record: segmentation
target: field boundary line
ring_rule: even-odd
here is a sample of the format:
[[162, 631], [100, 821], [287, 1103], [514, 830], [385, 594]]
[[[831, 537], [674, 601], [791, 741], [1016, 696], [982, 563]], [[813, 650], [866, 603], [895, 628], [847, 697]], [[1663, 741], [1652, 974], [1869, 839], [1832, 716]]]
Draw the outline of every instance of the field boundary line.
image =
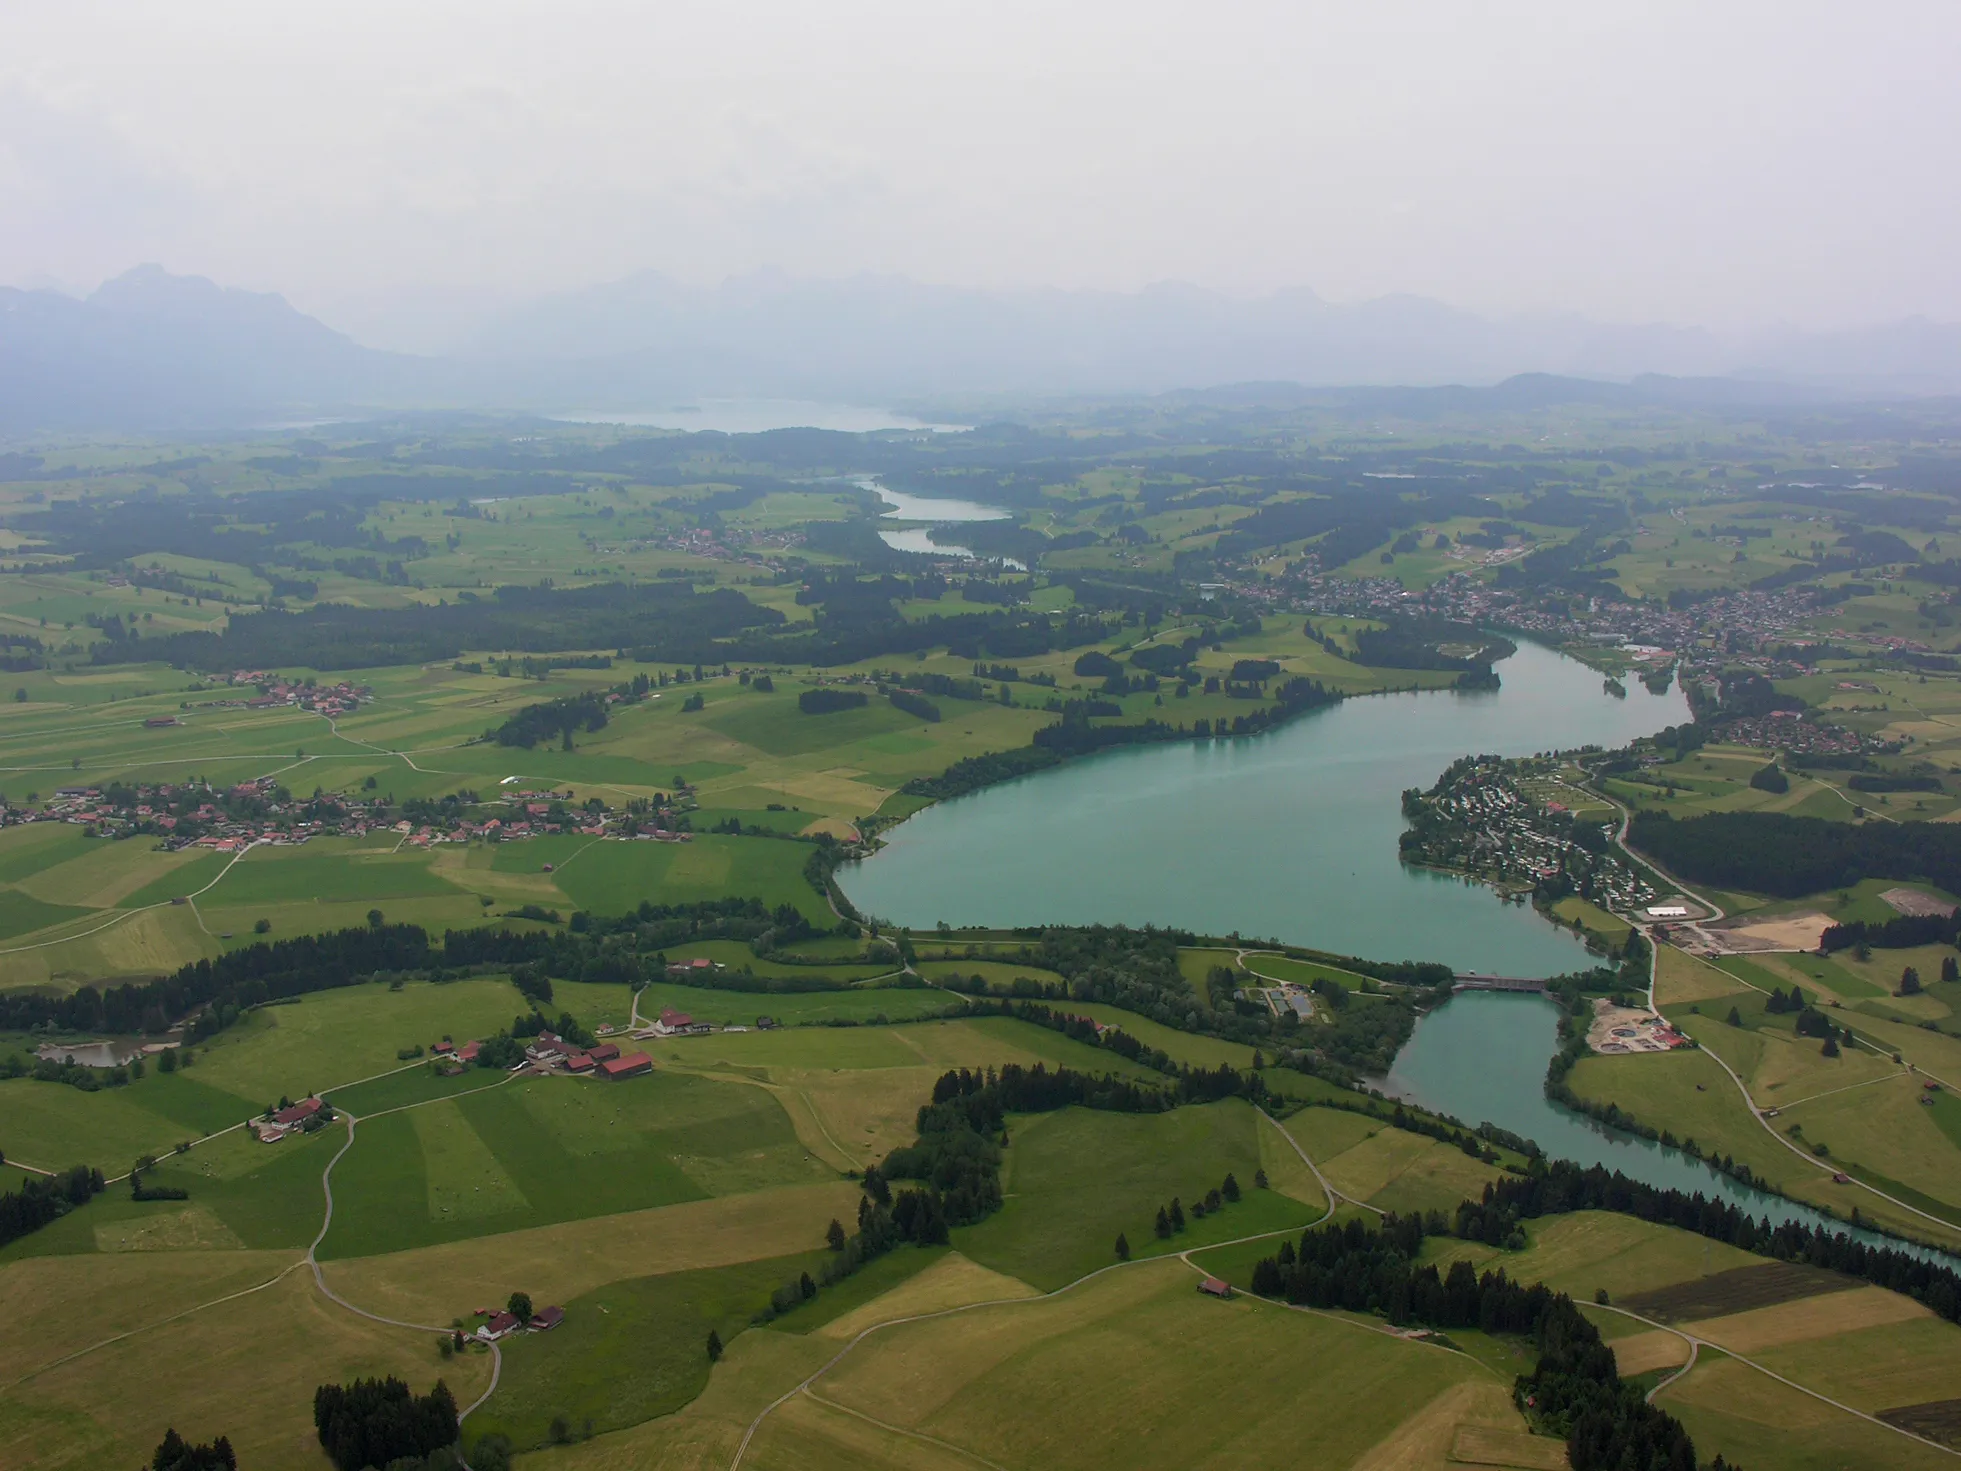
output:
[[[319, 1232], [306, 1249], [302, 1262], [310, 1269], [318, 1290], [333, 1303], [365, 1319], [388, 1326], [441, 1334], [461, 1331], [452, 1327], [420, 1324], [391, 1319], [358, 1307], [332, 1290], [326, 1283], [316, 1252], [330, 1230], [334, 1208], [331, 1175], [334, 1168], [354, 1144], [359, 1117], [343, 1110], [346, 1123], [346, 1140], [324, 1167], [321, 1180], [325, 1202], [324, 1216]], [[495, 1392], [501, 1377], [501, 1348], [495, 1340], [489, 1340], [492, 1372], [489, 1384], [478, 1398], [457, 1413], [458, 1424], [483, 1405]], [[366, 1117], [376, 1118], [422, 1106], [419, 1102], [384, 1111]], [[502, 1081], [508, 1081], [518, 1075], [512, 1072]], [[423, 1103], [444, 1101], [436, 1098]]]
[[[1031, 1296], [987, 1300], [879, 1322], [862, 1330], [807, 1377], [764, 1407], [747, 1427], [730, 1464], [730, 1471], [737, 1471], [763, 1422], [775, 1409], [804, 1392], [852, 1352], [863, 1340], [885, 1329], [944, 1318], [987, 1308], [1029, 1305], [1054, 1300], [1095, 1279], [1116, 1271], [1178, 1260], [1178, 1253], [1166, 1253], [1112, 1263], [1094, 1270], [1051, 1291]], [[1256, 1241], [1302, 1228], [1290, 1227], [1274, 1232], [1264, 1232], [1196, 1247], [1188, 1250], [1211, 1250]]]
[[[6, 949], [0, 949], [0, 955], [16, 954], [73, 942], [102, 932], [126, 920], [149, 911], [170, 906], [173, 901], [167, 899], [133, 909], [119, 911], [111, 919], [93, 929], [57, 939]], [[205, 886], [184, 897], [191, 900], [208, 891], [227, 875], [252, 849], [262, 845], [265, 840], [255, 840], [235, 853], [226, 867]]]
[[1843, 1086], [1799, 1099], [1786, 1102], [1779, 1102], [1776, 1106], [1781, 1112], [1809, 1102], [1904, 1077], [1911, 1076], [1910, 1071], [1903, 1067], [1897, 1071], [1890, 1072], [1862, 1082]]
[[1380, 1217], [1386, 1215], [1384, 1211], [1335, 1188], [1327, 1179], [1299, 1143], [1283, 1125], [1263, 1108], [1256, 1108], [1257, 1112], [1278, 1130], [1308, 1167], [1327, 1195], [1328, 1209], [1323, 1221], [1334, 1213], [1336, 1200], [1341, 1200], [1370, 1211]]
[[[333, 1086], [321, 1093], [314, 1095], [324, 1097], [328, 1094], [336, 1092], [343, 1088], [352, 1088], [424, 1066], [425, 1060], [417, 1060], [395, 1068], [389, 1069], [362, 1079]], [[250, 1126], [246, 1123], [242, 1122], [224, 1128], [190, 1141], [190, 1147], [193, 1148]], [[37, 1173], [48, 1175], [52, 1175], [58, 1172], [22, 1164], [18, 1161], [10, 1159], [6, 1162], [9, 1166], [18, 1165], [22, 1168], [30, 1169]], [[105, 1177], [105, 1185], [112, 1184], [117, 1184], [129, 1178], [129, 1174], [134, 1172], [127, 1172], [114, 1177]], [[462, 1097], [462, 1093], [442, 1095], [446, 1098]], [[483, 1089], [462, 1090], [466, 1092], [484, 1091]], [[165, 1157], [159, 1155], [159, 1162], [163, 1162]], [[494, 1083], [485, 1087], [493, 1087], [498, 1085]], [[506, 1078], [498, 1081], [507, 1081]]]
[[[1784, 1376], [1712, 1340], [1700, 1338], [1690, 1332], [1611, 1304], [1593, 1304], [1603, 1310], [1619, 1314], [1652, 1327], [1673, 1333], [1689, 1341], [1692, 1345], [1705, 1344], [1732, 1359], [1784, 1385], [1841, 1411], [1953, 1456], [1961, 1456], [1961, 1452], [1843, 1403]], [[1656, 1393], [1686, 1373], [1686, 1369], [1656, 1387]]]
[[162, 1318], [116, 1334], [33, 1369], [3, 1387], [11, 1390], [40, 1375], [142, 1333], [148, 1332], [197, 1313], [262, 1291], [276, 1284], [306, 1263], [303, 1255], [262, 1283], [186, 1308]]
[[[737, 1471], [763, 1421], [780, 1406], [809, 1389], [868, 1337], [887, 1328], [938, 1319], [990, 1307], [1024, 1305], [1054, 1300], [1095, 1279], [1125, 1268], [1175, 1260], [1192, 1269], [1203, 1271], [1188, 1259], [1191, 1252], [1214, 1250], [1294, 1233], [1304, 1227], [1286, 1227], [1168, 1253], [1116, 1262], [1092, 1271], [1049, 1292], [1033, 1296], [989, 1300], [883, 1321], [863, 1329], [802, 1381], [764, 1407], [750, 1423], [736, 1449], [728, 1471]], [[1330, 1189], [1323, 1217], [1308, 1226], [1323, 1224], [1334, 1215], [1337, 1193]], [[1303, 1150], [1283, 1128], [1282, 1132], [1318, 1178], [1320, 1173]]]
[[[1920, 1218], [1931, 1222], [1950, 1232], [1961, 1230], [1961, 1225], [1913, 1206], [1890, 1195], [1847, 1171], [1843, 1171], [1800, 1148], [1773, 1126], [1756, 1104], [1747, 1085], [1737, 1072], [1708, 1044], [1698, 1041], [1696, 1048], [1716, 1062], [1737, 1087], [1750, 1114], [1770, 1137], [1814, 1169], [1834, 1174], [1845, 1173], [1850, 1183]], [[1650, 941], [1650, 1010], [1655, 1010], [1653, 1003], [1659, 970], [1660, 944]], [[1800, 1201], [1783, 1191], [1774, 1191], [1797, 1203], [1820, 1209], [1810, 1202]], [[1952, 1254], [1951, 1249], [1942, 1247], [1937, 1249]], [[1854, 1045], [1864, 1045], [1854, 1036]]]
[[1848, 1182], [1921, 1219], [1931, 1222], [1949, 1232], [1961, 1231], [1961, 1225], [1902, 1201], [1844, 1170], [1805, 1151], [1776, 1129], [1756, 1105], [1747, 1086], [1733, 1068], [1717, 1053], [1705, 1044], [1699, 1044], [1700, 1050], [1713, 1059], [1734, 1082], [1751, 1114], [1767, 1134], [1797, 1158], [1812, 1166], [1816, 1171], [1847, 1175]]
[[840, 1412], [902, 1437], [923, 1441], [977, 1462], [993, 1471], [1007, 1471], [1007, 1469], [973, 1451], [933, 1436], [888, 1423], [836, 1401], [820, 1395], [812, 1388], [804, 1388], [803, 1395], [817, 1404]]

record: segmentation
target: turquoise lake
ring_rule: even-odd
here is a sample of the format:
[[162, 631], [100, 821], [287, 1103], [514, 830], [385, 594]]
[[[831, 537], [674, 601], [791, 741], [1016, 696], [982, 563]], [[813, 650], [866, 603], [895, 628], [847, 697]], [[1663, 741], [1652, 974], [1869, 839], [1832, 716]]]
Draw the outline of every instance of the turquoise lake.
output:
[[[932, 807], [895, 829], [882, 852], [838, 877], [864, 912], [913, 926], [1125, 922], [1282, 940], [1370, 958], [1442, 960], [1460, 969], [1538, 977], [1591, 965], [1583, 945], [1524, 906], [1500, 903], [1489, 888], [1399, 864], [1400, 792], [1429, 785], [1462, 754], [1521, 755], [1594, 743], [1611, 747], [1690, 718], [1678, 688], [1658, 697], [1633, 680], [1625, 700], [1605, 693], [1599, 673], [1544, 648], [1526, 643], [1500, 666], [1502, 689], [1488, 693], [1424, 692], [1354, 698], [1261, 737], [1110, 752]], [[1542, 1080], [1557, 1043], [1555, 1006], [1536, 995], [1465, 992], [1421, 1018], [1379, 1089], [1474, 1125], [1488, 1121], [1535, 1140], [1548, 1156], [1608, 1167], [1650, 1184], [1725, 1198], [1763, 1217], [1846, 1229], [1812, 1209], [1739, 1184], [1678, 1151], [1602, 1127], [1545, 1099]], [[1876, 1244], [1901, 1245], [1863, 1231], [1852, 1233]]]
[[1431, 786], [1449, 763], [1465, 754], [1519, 755], [1592, 743], [1614, 746], [1690, 718], [1678, 688], [1658, 697], [1633, 680], [1625, 700], [1605, 693], [1600, 673], [1540, 646], [1523, 644], [1499, 666], [1503, 688], [1489, 693], [1417, 692], [1352, 698], [1259, 737], [1153, 746], [1107, 753], [937, 805], [891, 831], [885, 850], [838, 875], [851, 900], [868, 914], [911, 926], [1116, 922], [1277, 939], [1370, 958], [1437, 960], [1467, 970], [1526, 976], [1555, 974], [1591, 964], [1582, 944], [1524, 907], [1500, 902], [1489, 888], [1400, 864], [1401, 791]]

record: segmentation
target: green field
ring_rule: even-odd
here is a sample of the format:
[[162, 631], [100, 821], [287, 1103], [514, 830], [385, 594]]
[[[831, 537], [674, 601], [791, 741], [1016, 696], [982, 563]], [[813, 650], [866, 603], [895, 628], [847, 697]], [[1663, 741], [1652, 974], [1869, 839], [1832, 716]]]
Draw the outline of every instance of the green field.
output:
[[1269, 953], [1252, 953], [1245, 958], [1244, 967], [1254, 974], [1271, 980], [1288, 981], [1311, 986], [1316, 980], [1329, 980], [1352, 990], [1366, 990], [1374, 983], [1357, 973], [1319, 962], [1302, 960]]
[[[1931, 1109], [1917, 1104], [1922, 1090], [1883, 1053], [1848, 1047], [1840, 1058], [1824, 1058], [1817, 1043], [1793, 1036], [1788, 1017], [1766, 1013], [1763, 994], [1750, 990], [1665, 1010], [1703, 1049], [1652, 1055], [1584, 1058], [1568, 1078], [1575, 1091], [1592, 1102], [1615, 1103], [1646, 1125], [1697, 1143], [1706, 1155], [1743, 1162], [1779, 1189], [1844, 1216], [1853, 1208], [1893, 1229], [1942, 1241], [1961, 1241], [1961, 1207], [1953, 1203], [1961, 1156]], [[1818, 1161], [1814, 1165], [1773, 1138], [1752, 1115], [1712, 1053], [1742, 1075], [1758, 1107], [1779, 1110], [1771, 1122]], [[1874, 1195], [1831, 1182], [1832, 1170], [1844, 1170], [1940, 1219], [1931, 1221]], [[1725, 1020], [1733, 1007], [1742, 1025]]]
[[701, 1198], [836, 1177], [835, 1173], [810, 1158], [781, 1106], [761, 1089], [661, 1072], [617, 1083], [565, 1078], [526, 1079], [361, 1124], [354, 1147], [335, 1172], [340, 1204], [320, 1255], [335, 1258], [363, 1256]]
[[496, 1396], [470, 1424], [471, 1435], [505, 1433], [521, 1447], [548, 1443], [554, 1418], [580, 1437], [615, 1431], [675, 1412], [702, 1392], [712, 1368], [702, 1348], [711, 1329], [727, 1344], [748, 1328], [755, 1315], [768, 1311], [773, 1289], [819, 1267], [822, 1252], [760, 1260], [727, 1267], [627, 1278], [565, 1303], [565, 1322], [549, 1333], [518, 1338], [507, 1349]]
[[[1004, 1209], [986, 1221], [955, 1233], [955, 1246], [981, 1264], [1050, 1290], [1115, 1260], [1112, 1243], [1122, 1232], [1137, 1257], [1307, 1223], [1322, 1214], [1276, 1192], [1255, 1190], [1250, 1183], [1260, 1164], [1257, 1115], [1245, 1104], [1229, 1101], [1157, 1115], [1110, 1114], [1077, 1109], [1009, 1121], [1010, 1144], [1003, 1170]], [[1163, 1243], [1152, 1234], [1156, 1211], [1177, 1196], [1187, 1209], [1229, 1173], [1238, 1179], [1245, 1197]]]

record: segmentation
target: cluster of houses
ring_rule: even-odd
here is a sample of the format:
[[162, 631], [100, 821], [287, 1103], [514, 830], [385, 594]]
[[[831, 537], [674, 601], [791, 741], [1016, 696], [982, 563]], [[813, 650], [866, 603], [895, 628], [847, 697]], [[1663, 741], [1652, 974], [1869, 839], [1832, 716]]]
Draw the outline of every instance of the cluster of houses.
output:
[[[673, 807], [640, 817], [612, 809], [573, 809], [562, 805], [573, 793], [514, 792], [430, 818], [390, 820], [386, 802], [325, 794], [306, 801], [280, 797], [275, 776], [223, 788], [200, 782], [135, 786], [108, 794], [96, 786], [63, 787], [43, 806], [27, 810], [0, 805], [0, 822], [62, 821], [86, 826], [93, 835], [112, 837], [154, 833], [167, 851], [195, 847], [231, 853], [255, 844], [300, 845], [317, 836], [361, 836], [385, 830], [399, 834], [403, 848], [426, 848], [437, 843], [500, 842], [557, 834], [670, 842], [690, 842], [693, 834], [666, 826], [677, 817]], [[505, 811], [485, 816], [483, 806], [503, 807]]]
[[371, 687], [344, 681], [331, 686], [285, 680], [279, 675], [265, 671], [238, 670], [232, 673], [227, 682], [234, 686], [253, 686], [259, 692], [250, 697], [203, 702], [199, 708], [235, 708], [266, 709], [291, 705], [330, 717], [349, 713], [374, 697]]
[[709, 1034], [716, 1030], [712, 1023], [695, 1020], [690, 1014], [671, 1008], [664, 1008], [651, 1028], [652, 1034], [664, 1037]]
[[[569, 1077], [601, 1077], [605, 1079], [625, 1079], [653, 1071], [653, 1058], [642, 1051], [622, 1052], [616, 1043], [601, 1041], [589, 1047], [580, 1047], [576, 1041], [567, 1041], [555, 1032], [539, 1032], [524, 1048], [524, 1061], [520, 1066], [550, 1073], [564, 1073]], [[469, 1040], [454, 1051], [458, 1061], [476, 1061], [478, 1043]], [[435, 1047], [438, 1054], [450, 1044], [439, 1041]]]
[[1412, 826], [1400, 843], [1404, 862], [1487, 876], [1499, 882], [1533, 886], [1566, 875], [1575, 891], [1614, 913], [1626, 914], [1661, 898], [1635, 870], [1610, 851], [1597, 851], [1574, 840], [1569, 810], [1556, 801], [1539, 802], [1518, 785], [1517, 764], [1495, 757], [1479, 757], [1454, 764], [1430, 793], [1405, 796], [1404, 811]]
[[316, 1127], [333, 1117], [323, 1100], [316, 1096], [307, 1098], [271, 1112], [254, 1122], [252, 1127], [262, 1143], [275, 1143], [292, 1133], [309, 1131], [309, 1126]]
[[527, 1320], [521, 1320], [511, 1312], [479, 1308], [476, 1314], [485, 1319], [473, 1335], [476, 1340], [485, 1343], [493, 1343], [521, 1329], [536, 1332], [547, 1331], [559, 1325], [564, 1319], [563, 1307], [551, 1304], [538, 1310]]

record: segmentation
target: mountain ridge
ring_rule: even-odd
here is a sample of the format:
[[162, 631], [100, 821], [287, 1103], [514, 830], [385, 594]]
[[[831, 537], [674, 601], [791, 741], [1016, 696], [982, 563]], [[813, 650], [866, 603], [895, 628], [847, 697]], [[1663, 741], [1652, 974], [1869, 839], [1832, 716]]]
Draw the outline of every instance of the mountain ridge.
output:
[[[244, 291], [144, 264], [79, 299], [53, 291], [0, 288], [0, 429], [237, 427], [285, 417], [407, 409], [636, 412], [695, 397], [799, 398], [864, 404], [958, 396], [1153, 395], [1248, 383], [1285, 383], [1312, 390], [1372, 384], [1442, 406], [1455, 388], [1492, 407], [1528, 392], [1567, 402], [1739, 404], [1812, 400], [1821, 392], [1864, 398], [1917, 396], [1961, 389], [1961, 327], [1918, 318], [1833, 333], [1769, 332], [1730, 342], [1703, 328], [1608, 325], [1569, 315], [1500, 321], [1416, 295], [1393, 295], [1355, 304], [1331, 303], [1303, 287], [1245, 300], [1172, 281], [1128, 293], [1053, 289], [997, 293], [872, 274], [810, 281], [767, 270], [696, 288], [647, 271], [493, 312], [446, 356], [418, 356], [366, 347], [272, 293]], [[1547, 387], [1583, 382], [1619, 392]]]

